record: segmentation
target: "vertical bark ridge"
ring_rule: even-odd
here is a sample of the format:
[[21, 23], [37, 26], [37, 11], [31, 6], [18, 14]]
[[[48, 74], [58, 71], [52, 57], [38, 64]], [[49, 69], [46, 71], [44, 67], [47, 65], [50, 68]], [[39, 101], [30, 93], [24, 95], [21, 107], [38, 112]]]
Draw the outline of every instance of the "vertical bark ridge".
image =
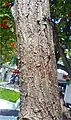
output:
[[55, 67], [56, 69], [55, 62], [55, 56], [54, 52], [52, 28], [51, 28], [46, 20], [44, 20], [45, 17], [49, 17], [50, 15], [49, 4], [48, 0], [17, 0], [15, 3], [17, 11], [16, 12], [16, 30], [18, 41], [19, 50], [21, 63], [21, 70], [25, 72], [23, 73], [22, 71], [22, 78], [20, 91], [21, 93], [21, 104], [20, 119], [18, 120], [27, 120], [27, 118], [30, 120], [60, 120], [61, 115], [60, 110], [60, 106], [58, 88], [56, 78], [56, 72]]

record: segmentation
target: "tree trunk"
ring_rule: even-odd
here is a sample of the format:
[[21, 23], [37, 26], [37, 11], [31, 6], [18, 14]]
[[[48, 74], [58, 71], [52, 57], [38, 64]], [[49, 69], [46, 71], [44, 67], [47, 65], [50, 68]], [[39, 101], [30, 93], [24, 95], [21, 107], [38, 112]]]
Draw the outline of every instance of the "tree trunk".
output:
[[56, 77], [56, 71], [55, 58], [53, 41], [53, 37], [52, 28], [48, 22], [47, 21], [47, 17], [50, 17], [50, 13], [49, 4], [48, 0], [17, 0], [17, 3], [16, 1], [14, 6], [15, 14], [15, 19], [16, 29], [18, 48], [18, 52], [20, 59], [21, 73], [21, 85], [20, 89], [21, 95], [21, 108], [19, 118], [19, 120], [62, 120], [61, 110], [59, 96], [58, 87], [58, 83]]

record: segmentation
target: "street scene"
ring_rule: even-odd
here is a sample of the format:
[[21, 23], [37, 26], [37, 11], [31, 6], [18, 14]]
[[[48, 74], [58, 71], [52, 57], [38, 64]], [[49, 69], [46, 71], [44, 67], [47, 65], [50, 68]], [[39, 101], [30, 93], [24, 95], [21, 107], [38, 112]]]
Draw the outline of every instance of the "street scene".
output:
[[14, 66], [9, 66], [8, 63], [6, 64], [4, 64], [4, 66], [0, 68], [0, 120], [17, 120], [19, 111], [20, 111], [20, 99], [19, 84], [19, 70], [18, 70], [16, 65]]

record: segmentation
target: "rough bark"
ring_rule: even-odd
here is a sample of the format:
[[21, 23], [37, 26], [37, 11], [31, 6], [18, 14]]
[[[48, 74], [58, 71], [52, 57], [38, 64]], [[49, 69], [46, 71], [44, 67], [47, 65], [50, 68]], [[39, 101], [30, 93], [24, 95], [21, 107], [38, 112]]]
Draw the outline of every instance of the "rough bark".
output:
[[21, 85], [20, 89], [21, 95], [21, 109], [19, 117], [19, 120], [62, 120], [61, 110], [59, 96], [58, 88], [58, 84], [56, 78], [56, 73], [55, 56], [54, 51], [53, 38], [52, 27], [47, 23], [46, 18], [50, 16], [50, 13], [49, 4], [48, 0], [17, 0], [14, 7], [16, 16], [15, 17], [16, 30], [18, 47], [18, 51], [20, 59], [20, 65], [22, 73], [21, 78]]

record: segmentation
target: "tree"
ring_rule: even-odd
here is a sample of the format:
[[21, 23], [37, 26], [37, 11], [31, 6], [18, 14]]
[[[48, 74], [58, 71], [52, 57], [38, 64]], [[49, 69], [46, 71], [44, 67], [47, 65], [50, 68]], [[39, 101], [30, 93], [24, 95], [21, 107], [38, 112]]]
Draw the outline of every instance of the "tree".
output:
[[[57, 67], [63, 69], [69, 73], [67, 74], [70, 74], [71, 76], [71, 1], [69, 0], [50, 0], [51, 16], [51, 20], [53, 24], [54, 36], [55, 49], [56, 57], [56, 59], [57, 63], [60, 57], [61, 57], [64, 64], [63, 66], [59, 64], [57, 64]], [[68, 54], [69, 58], [66, 57]], [[67, 49], [68, 51], [65, 50]]]
[[[63, 61], [64, 65], [57, 64], [57, 67], [62, 69], [66, 71], [71, 75], [71, 48], [70, 50], [71, 46], [71, 35], [70, 37], [71, 31], [71, 1], [69, 0], [64, 0], [66, 1], [60, 0], [50, 0], [51, 16], [49, 19], [47, 17], [47, 21], [51, 21], [53, 25], [54, 41], [55, 46], [53, 47], [55, 47], [56, 63], [57, 63], [59, 59]], [[15, 43], [16, 45], [16, 39], [14, 27], [14, 22], [12, 16], [11, 10], [13, 5], [14, 5], [14, 0], [1, 0], [0, 3], [0, 9], [1, 7], [0, 12], [0, 32], [1, 30], [0, 37], [0, 64], [7, 62], [7, 61], [11, 61], [11, 56], [16, 56], [16, 48]], [[69, 59], [65, 56], [68, 55], [69, 57]]]
[[12, 0], [7, 0], [9, 1], [3, 0], [1, 0], [0, 3], [0, 64], [1, 64], [11, 61], [12, 56], [13, 57], [16, 57], [16, 37], [14, 27], [14, 22], [13, 17], [11, 12], [11, 8], [14, 4], [14, 1]]
[[48, 16], [49, 17], [50, 17], [50, 13], [49, 4], [48, 0], [30, 0], [32, 1], [24, 0], [17, 0], [15, 3], [14, 8], [15, 14], [14, 14], [16, 29], [17, 40], [18, 48], [18, 54], [20, 59], [21, 75], [21, 85], [20, 89], [21, 97], [21, 108], [19, 118], [19, 120], [62, 120], [62, 116], [61, 111], [59, 96], [57, 79], [56, 78], [56, 72], [55, 57], [54, 50], [53, 39], [52, 26], [46, 21]]

